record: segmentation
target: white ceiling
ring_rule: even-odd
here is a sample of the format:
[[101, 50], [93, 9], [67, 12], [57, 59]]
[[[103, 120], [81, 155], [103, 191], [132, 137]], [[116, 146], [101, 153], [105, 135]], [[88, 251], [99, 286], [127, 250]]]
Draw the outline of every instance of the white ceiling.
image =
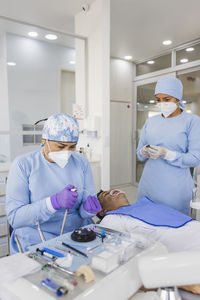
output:
[[[167, 47], [162, 45], [162, 41], [170, 38], [173, 42], [173, 47], [200, 37], [200, 0], [111, 0], [111, 56], [122, 58], [126, 55], [132, 55], [134, 60], [142, 60], [159, 54], [166, 51], [170, 46]], [[67, 32], [74, 33], [74, 15], [81, 11], [82, 4], [86, 2], [90, 4], [96, 0], [4, 0], [0, 0], [0, 15], [6, 16], [42, 26], [48, 27]]]
[[32, 0], [0, 0], [0, 15], [8, 16], [12, 18], [24, 21], [42, 26], [53, 28], [67, 32], [74, 32], [74, 15], [81, 11], [82, 4], [86, 2], [90, 4], [95, 0]]
[[132, 55], [134, 60], [142, 60], [158, 54], [170, 48], [162, 45], [162, 41], [169, 39], [173, 41], [173, 47], [200, 37], [200, 0], [111, 0], [111, 55], [115, 57], [119, 57], [123, 58], [126, 55]]

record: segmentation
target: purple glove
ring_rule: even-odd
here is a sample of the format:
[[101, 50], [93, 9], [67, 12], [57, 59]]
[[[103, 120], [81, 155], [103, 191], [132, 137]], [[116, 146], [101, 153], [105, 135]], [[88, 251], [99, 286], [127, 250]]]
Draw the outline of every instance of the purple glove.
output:
[[75, 192], [71, 191], [71, 189], [76, 188], [72, 185], [68, 185], [68, 186], [61, 191], [61, 192], [54, 195], [50, 197], [52, 205], [55, 210], [58, 210], [62, 208], [66, 209], [70, 209], [73, 208], [78, 199], [78, 194], [75, 190]]
[[97, 214], [98, 212], [102, 210], [101, 206], [98, 199], [94, 196], [89, 195], [86, 200], [83, 204], [83, 208], [88, 212], [93, 214]]

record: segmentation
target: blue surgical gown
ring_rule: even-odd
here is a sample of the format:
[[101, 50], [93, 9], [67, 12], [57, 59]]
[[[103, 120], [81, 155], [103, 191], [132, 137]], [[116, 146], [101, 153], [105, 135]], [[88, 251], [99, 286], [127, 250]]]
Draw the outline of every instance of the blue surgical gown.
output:
[[69, 184], [73, 185], [79, 189], [78, 194], [78, 200], [73, 209], [69, 209], [65, 226], [64, 232], [68, 232], [87, 224], [91, 223], [91, 219], [94, 215], [84, 210], [83, 203], [89, 194], [85, 191], [80, 190], [85, 189], [92, 195], [96, 195], [95, 191], [91, 169], [88, 160], [81, 155], [74, 152], [71, 156], [67, 164], [64, 168], [60, 168], [56, 163], [51, 163], [45, 159], [41, 150], [32, 152], [16, 158], [13, 163], [10, 170], [7, 183], [6, 200], [6, 206], [8, 221], [14, 230], [11, 236], [11, 254], [18, 252], [14, 237], [16, 233], [24, 251], [28, 251], [28, 246], [40, 243], [41, 239], [37, 230], [36, 221], [39, 221], [46, 240], [56, 237], [60, 234], [65, 209], [61, 209], [54, 212], [49, 210], [46, 203], [46, 199], [54, 194], [59, 192]]
[[[194, 184], [190, 172], [190, 168], [200, 164], [200, 118], [195, 115], [183, 112], [179, 115], [171, 118], [164, 118], [161, 114], [150, 118], [148, 118], [142, 130], [141, 136], [137, 150], [137, 155], [140, 160], [146, 162], [139, 184], [137, 197], [137, 201], [145, 196], [157, 203], [163, 203], [188, 215], [190, 211], [190, 201], [192, 198], [192, 192]], [[176, 157], [172, 161], [161, 159], [154, 160], [143, 157], [140, 153], [140, 149], [147, 144], [160, 146], [176, 152]]]

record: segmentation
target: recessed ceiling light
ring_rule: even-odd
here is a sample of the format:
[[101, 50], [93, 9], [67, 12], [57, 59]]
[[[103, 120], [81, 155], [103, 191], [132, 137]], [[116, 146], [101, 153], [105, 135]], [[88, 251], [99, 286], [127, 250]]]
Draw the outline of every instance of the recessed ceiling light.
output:
[[56, 40], [58, 38], [57, 35], [53, 34], [46, 34], [45, 37], [46, 39], [51, 40]]
[[148, 108], [147, 104], [146, 106], [145, 104], [144, 108]]
[[75, 64], [77, 63], [73, 60], [69, 61], [70, 64]]
[[172, 41], [170, 40], [166, 40], [161, 43], [164, 45], [171, 45], [172, 43]]
[[154, 102], [155, 104], [155, 100], [149, 100], [149, 103], [153, 104]]
[[7, 62], [7, 65], [10, 66], [16, 66], [16, 62]]
[[123, 57], [125, 58], [123, 59], [130, 60], [132, 59], [132, 56], [128, 55]]
[[186, 58], [184, 58], [179, 61], [182, 63], [187, 63], [189, 60]]
[[147, 64], [154, 64], [156, 62], [152, 60], [149, 61], [147, 61]]
[[183, 103], [184, 104], [186, 104], [188, 102], [184, 100]]
[[31, 37], [37, 37], [38, 35], [38, 33], [36, 32], [30, 32], [27, 34]]
[[191, 52], [195, 50], [194, 47], [188, 47], [190, 48], [186, 48], [186, 50], [187, 52]]

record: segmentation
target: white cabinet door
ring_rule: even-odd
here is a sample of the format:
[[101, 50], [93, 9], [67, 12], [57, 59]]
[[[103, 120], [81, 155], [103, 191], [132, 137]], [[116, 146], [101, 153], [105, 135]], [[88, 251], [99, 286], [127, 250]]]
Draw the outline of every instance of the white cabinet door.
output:
[[111, 139], [111, 143], [110, 147], [111, 151], [110, 155], [111, 163], [111, 186], [126, 184], [130, 184], [132, 180], [132, 110], [131, 106], [128, 102], [126, 103], [114, 101], [111, 101], [111, 133], [110, 131]]

